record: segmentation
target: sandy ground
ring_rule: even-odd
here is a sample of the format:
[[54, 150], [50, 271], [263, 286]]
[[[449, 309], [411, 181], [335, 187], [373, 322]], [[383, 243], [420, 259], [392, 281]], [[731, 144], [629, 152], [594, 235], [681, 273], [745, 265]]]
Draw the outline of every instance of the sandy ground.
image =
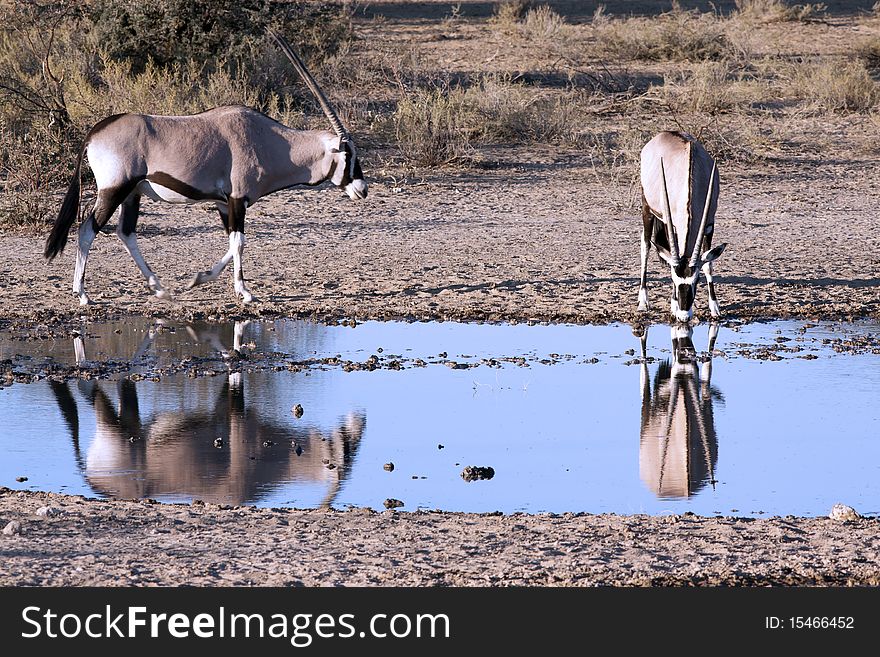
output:
[[[616, 202], [627, 194], [574, 157], [551, 152], [533, 154], [538, 163], [510, 163], [505, 171], [439, 172], [418, 182], [396, 185], [388, 180], [374, 181], [367, 201], [352, 202], [335, 188], [280, 192], [258, 202], [248, 214], [244, 273], [258, 302], [244, 309], [232, 295], [231, 268], [216, 282], [177, 295], [171, 303], [151, 297], [134, 264], [115, 235], [99, 235], [91, 251], [86, 286], [96, 305], [82, 310], [71, 290], [75, 242], [50, 265], [41, 258], [43, 236], [6, 235], [0, 244], [0, 317], [42, 320], [126, 313], [200, 317], [237, 315], [543, 321], [594, 323], [637, 321], [639, 211]], [[869, 183], [877, 162], [805, 162], [764, 166], [759, 175], [734, 172], [722, 178], [723, 189], [716, 226], [716, 241], [730, 244], [716, 264], [721, 310], [730, 318], [839, 318], [880, 316], [878, 187]], [[208, 269], [226, 250], [227, 242], [215, 210], [208, 206], [173, 206], [145, 201], [139, 229], [141, 250], [166, 287], [180, 293], [197, 270]], [[670, 294], [668, 267], [651, 256], [649, 290], [655, 322], [667, 320]], [[707, 317], [706, 293], [700, 288], [696, 306], [698, 317]]]
[[880, 521], [874, 518], [843, 522], [826, 519], [771, 518], [767, 519], [585, 515], [485, 515], [357, 510], [342, 512], [219, 507], [211, 504], [170, 505], [133, 501], [106, 502], [67, 496], [0, 489], [0, 526], [17, 521], [20, 533], [0, 535], [0, 585], [78, 586], [95, 585], [257, 585], [477, 586], [496, 585], [564, 586], [737, 585], [880, 585]]

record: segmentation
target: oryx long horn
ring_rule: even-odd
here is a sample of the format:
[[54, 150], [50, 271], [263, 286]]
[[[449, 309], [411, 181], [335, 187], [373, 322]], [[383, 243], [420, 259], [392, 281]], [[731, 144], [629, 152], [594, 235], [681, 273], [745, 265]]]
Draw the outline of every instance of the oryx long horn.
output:
[[700, 258], [705, 235], [704, 233], [705, 229], [712, 197], [713, 185], [716, 174], [716, 163], [713, 162], [712, 170], [710, 175], [708, 188], [701, 221], [695, 243], [693, 252], [689, 263], [691, 268], [695, 268]]
[[666, 224], [667, 236], [669, 242], [670, 250], [676, 265], [678, 265], [680, 258], [678, 247], [677, 238], [672, 220], [664, 163], [661, 156], [660, 161], [661, 174], [664, 196], [664, 207], [663, 209], [664, 215], [663, 219]]
[[349, 134], [328, 100], [314, 79], [309, 72], [301, 59], [283, 37], [271, 30], [267, 30], [268, 35], [273, 38], [282, 51], [287, 57], [315, 96], [334, 130], [340, 138], [347, 138]]

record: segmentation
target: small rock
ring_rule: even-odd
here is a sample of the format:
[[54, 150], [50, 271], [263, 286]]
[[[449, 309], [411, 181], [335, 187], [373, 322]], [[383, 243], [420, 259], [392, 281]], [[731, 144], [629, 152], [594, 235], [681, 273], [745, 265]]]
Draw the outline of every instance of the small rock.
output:
[[28, 477], [24, 476], [18, 476], [20, 477], [16, 477], [15, 481], [20, 483], [28, 481]]
[[36, 514], [37, 516], [46, 517], [52, 517], [57, 516], [61, 514], [60, 510], [54, 507], [48, 506], [44, 506], [37, 509]]
[[466, 481], [489, 480], [493, 478], [495, 473], [494, 469], [490, 466], [486, 467], [478, 466], [467, 466], [462, 470], [461, 477]]
[[221, 448], [222, 447], [224, 443], [223, 439], [218, 437], [213, 441], [213, 445], [217, 448]]
[[388, 498], [383, 503], [386, 509], [391, 509], [398, 508], [404, 506], [404, 502], [398, 499], [392, 498]]
[[3, 535], [7, 535], [9, 536], [19, 534], [21, 533], [21, 523], [18, 521], [11, 521], [3, 528], [2, 533]]
[[444, 449], [445, 446], [442, 444], [438, 444], [437, 448], [440, 450]]
[[395, 467], [393, 463], [392, 462], [388, 462], [383, 465], [383, 469], [386, 471], [391, 472], [393, 471]]
[[833, 505], [828, 517], [833, 520], [841, 522], [859, 520], [861, 516], [854, 508], [844, 504], [838, 503]]
[[304, 412], [303, 408], [300, 404], [296, 404], [293, 408], [292, 411], [294, 415], [297, 419], [302, 417]]

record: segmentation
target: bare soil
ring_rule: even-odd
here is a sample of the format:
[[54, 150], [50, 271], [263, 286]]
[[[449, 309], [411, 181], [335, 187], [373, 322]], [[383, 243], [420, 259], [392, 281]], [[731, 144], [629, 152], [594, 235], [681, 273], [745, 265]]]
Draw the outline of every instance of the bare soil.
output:
[[[880, 521], [874, 518], [843, 522], [822, 518], [702, 518], [690, 515], [664, 517], [600, 515], [501, 515], [353, 510], [343, 512], [219, 507], [211, 504], [170, 505], [139, 501], [98, 501], [76, 497], [1, 489], [0, 494], [0, 526], [17, 520], [21, 533], [0, 536], [0, 585], [73, 586], [111, 585], [284, 586], [356, 585], [375, 586], [594, 586], [653, 586], [880, 585]], [[38, 508], [51, 507], [50, 515], [37, 515]]]

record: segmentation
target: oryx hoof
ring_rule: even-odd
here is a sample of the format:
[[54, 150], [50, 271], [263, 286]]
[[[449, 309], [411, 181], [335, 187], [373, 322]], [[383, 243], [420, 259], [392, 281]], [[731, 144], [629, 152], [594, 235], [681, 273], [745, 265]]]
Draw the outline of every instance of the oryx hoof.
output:
[[709, 305], [710, 314], [713, 319], [718, 319], [721, 317], [721, 313], [720, 308], [718, 303], [710, 300]]
[[650, 306], [648, 302], [646, 301], [641, 301], [638, 305], [638, 311], [641, 312], [647, 312], [650, 310]]
[[194, 276], [188, 285], [187, 284], [186, 290], [189, 290], [205, 282], [210, 274], [210, 272], [197, 272]]
[[252, 294], [245, 290], [240, 292], [241, 300], [244, 305], [249, 304], [253, 302], [254, 298]]
[[89, 297], [84, 293], [79, 294], [79, 305], [81, 306], [85, 306], [92, 305], [93, 303]]
[[169, 292], [163, 289], [159, 289], [154, 291], [155, 295], [158, 299], [167, 300], [171, 300], [173, 296]]

